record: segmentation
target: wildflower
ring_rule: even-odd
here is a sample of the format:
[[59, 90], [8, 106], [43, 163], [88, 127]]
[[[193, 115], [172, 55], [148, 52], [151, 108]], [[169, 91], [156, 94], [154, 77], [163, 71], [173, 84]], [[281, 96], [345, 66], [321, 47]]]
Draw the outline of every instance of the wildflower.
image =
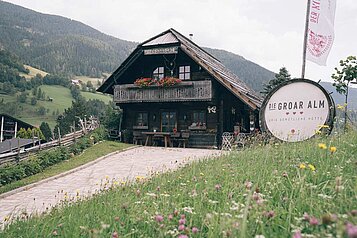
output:
[[219, 184], [216, 184], [215, 187], [216, 191], [218, 191], [223, 187]]
[[187, 222], [186, 221], [183, 217], [183, 219], [179, 219], [179, 225], [183, 225]]
[[348, 223], [347, 222], [346, 229], [347, 237], [350, 238], [357, 238], [357, 226], [352, 225], [354, 224]]
[[195, 234], [199, 232], [199, 229], [196, 227], [192, 227], [192, 233]]
[[165, 218], [161, 215], [157, 215], [156, 214], [155, 219], [158, 223], [161, 223], [164, 219]]
[[252, 182], [248, 181], [246, 181], [245, 184], [246, 189], [251, 189], [252, 185], [253, 185]]
[[311, 171], [315, 171], [316, 170], [314, 166], [310, 164], [307, 166], [309, 167]]
[[287, 172], [283, 172], [282, 176], [284, 177], [288, 177], [288, 173]]
[[137, 182], [138, 182], [145, 179], [145, 177], [143, 176], [136, 176], [135, 178]]
[[113, 232], [112, 237], [113, 238], [119, 238], [119, 236], [117, 232]]
[[299, 166], [300, 169], [305, 169], [306, 167], [307, 166], [303, 163], [302, 162]]
[[255, 192], [254, 192], [252, 196], [253, 200], [257, 201], [258, 200], [260, 199], [260, 194]]
[[186, 227], [182, 224], [178, 226], [178, 230], [181, 231], [183, 231], [185, 228]]
[[273, 218], [275, 216], [275, 212], [272, 210], [271, 211], [267, 211], [264, 213], [264, 217], [265, 216], [268, 218]]
[[119, 217], [115, 217], [114, 220], [118, 222], [120, 219]]
[[54, 230], [52, 233], [53, 236], [57, 236], [58, 235], [57, 230]]
[[310, 219], [310, 218], [309, 214], [305, 212], [303, 216], [303, 218], [305, 221], [309, 221]]
[[189, 238], [187, 237], [189, 236], [185, 235], [182, 234], [177, 237], [179, 238]]
[[[193, 209], [195, 208], [188, 207], [184, 207], [183, 210], [185, 212], [193, 214], [191, 213], [193, 213]], [[184, 219], [185, 217], [184, 213], [183, 215], [182, 213], [181, 218]]]
[[297, 231], [294, 233], [292, 238], [302, 238], [301, 231], [297, 230], [299, 231]]
[[171, 214], [168, 215], [168, 220], [172, 220], [173, 219], [173, 215]]
[[337, 148], [333, 146], [331, 146], [330, 149], [331, 154], [335, 152], [336, 152]]
[[337, 105], [337, 109], [342, 110], [346, 107], [345, 106], [338, 104]]
[[322, 143], [319, 143], [318, 146], [319, 148], [324, 150], [328, 148], [327, 147], [326, 144]]
[[313, 217], [311, 217], [309, 221], [310, 225], [315, 226], [319, 224], [319, 222], [317, 218]]

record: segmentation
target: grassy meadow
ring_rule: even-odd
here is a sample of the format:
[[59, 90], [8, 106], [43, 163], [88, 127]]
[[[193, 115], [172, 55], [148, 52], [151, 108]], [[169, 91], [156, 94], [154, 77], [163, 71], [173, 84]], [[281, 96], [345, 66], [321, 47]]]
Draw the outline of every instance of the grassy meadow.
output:
[[[46, 96], [53, 98], [53, 101], [43, 100], [37, 100], [36, 105], [31, 105], [30, 102], [32, 96], [32, 92], [28, 90], [28, 97], [26, 103], [20, 103], [21, 108], [18, 109], [16, 117], [30, 124], [39, 126], [41, 122], [46, 121], [53, 129], [56, 124], [57, 113], [62, 114], [66, 108], [71, 107], [73, 99], [69, 88], [57, 85], [41, 85], [39, 88], [44, 92]], [[93, 99], [97, 99], [107, 103], [112, 100], [112, 97], [98, 93], [85, 92], [81, 92], [81, 95], [88, 100]], [[3, 98], [5, 103], [8, 102], [16, 102], [17, 93], [14, 95], [1, 95], [1, 98]], [[46, 115], [39, 115], [37, 112], [40, 107], [44, 107], [46, 110]]]
[[26, 221], [19, 220], [6, 228], [1, 237], [161, 237], [333, 237], [356, 237], [357, 221], [357, 132], [326, 138], [318, 138], [301, 143], [260, 145], [240, 151], [230, 153], [219, 158], [196, 162], [169, 173], [153, 173], [151, 177], [138, 177], [132, 182], [117, 181], [113, 178], [106, 178], [102, 184], [102, 192], [89, 199], [82, 197], [69, 198], [60, 206], [43, 216], [33, 217]]
[[29, 73], [28, 74], [22, 73], [20, 73], [20, 76], [27, 78], [25, 79], [30, 79], [34, 77], [38, 74], [39, 74], [43, 77], [45, 77], [48, 73], [39, 69], [33, 67], [28, 65], [24, 65], [25, 68], [29, 70]]

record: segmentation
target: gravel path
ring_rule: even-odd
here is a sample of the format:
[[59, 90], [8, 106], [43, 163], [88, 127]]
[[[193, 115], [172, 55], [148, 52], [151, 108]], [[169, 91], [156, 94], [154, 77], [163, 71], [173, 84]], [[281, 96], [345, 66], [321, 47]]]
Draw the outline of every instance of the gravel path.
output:
[[88, 165], [69, 173], [65, 173], [58, 177], [54, 177], [38, 183], [36, 185], [15, 193], [3, 194], [0, 199], [0, 225], [5, 220], [21, 214], [25, 212], [28, 214], [41, 213], [54, 206], [67, 197], [75, 197], [77, 193], [90, 195], [98, 191], [100, 188], [101, 181], [114, 178], [118, 181], [132, 180], [137, 176], [148, 176], [150, 171], [160, 171], [168, 169], [174, 169], [183, 164], [191, 161], [209, 157], [219, 155], [220, 151], [216, 150], [177, 148], [145, 147], [137, 147], [132, 149], [108, 156], [105, 158], [100, 158]]

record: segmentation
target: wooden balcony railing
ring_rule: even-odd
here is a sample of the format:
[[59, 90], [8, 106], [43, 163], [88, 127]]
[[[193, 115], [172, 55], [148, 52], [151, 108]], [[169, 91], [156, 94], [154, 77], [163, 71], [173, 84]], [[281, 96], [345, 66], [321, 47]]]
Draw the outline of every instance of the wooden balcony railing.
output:
[[114, 88], [114, 95], [113, 101], [116, 103], [126, 103], [149, 102], [165, 102], [188, 101], [208, 101], [212, 100], [212, 84], [210, 80], [203, 81], [182, 82], [176, 85], [168, 87], [151, 86], [144, 88], [139, 87], [133, 84], [116, 85]]

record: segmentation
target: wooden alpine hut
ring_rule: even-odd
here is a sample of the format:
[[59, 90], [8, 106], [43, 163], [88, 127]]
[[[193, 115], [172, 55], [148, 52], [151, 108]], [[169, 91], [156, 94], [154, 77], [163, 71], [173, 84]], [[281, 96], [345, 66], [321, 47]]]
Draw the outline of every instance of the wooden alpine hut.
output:
[[113, 94], [113, 102], [123, 110], [122, 129], [124, 133], [124, 140], [133, 140], [138, 143], [153, 143], [161, 137], [167, 143], [182, 145], [193, 147], [220, 147], [222, 132], [251, 132], [259, 128], [258, 112], [262, 102], [261, 97], [235, 75], [228, 70], [219, 60], [198, 46], [192, 41], [172, 28], [140, 44], [108, 79], [96, 91]]

